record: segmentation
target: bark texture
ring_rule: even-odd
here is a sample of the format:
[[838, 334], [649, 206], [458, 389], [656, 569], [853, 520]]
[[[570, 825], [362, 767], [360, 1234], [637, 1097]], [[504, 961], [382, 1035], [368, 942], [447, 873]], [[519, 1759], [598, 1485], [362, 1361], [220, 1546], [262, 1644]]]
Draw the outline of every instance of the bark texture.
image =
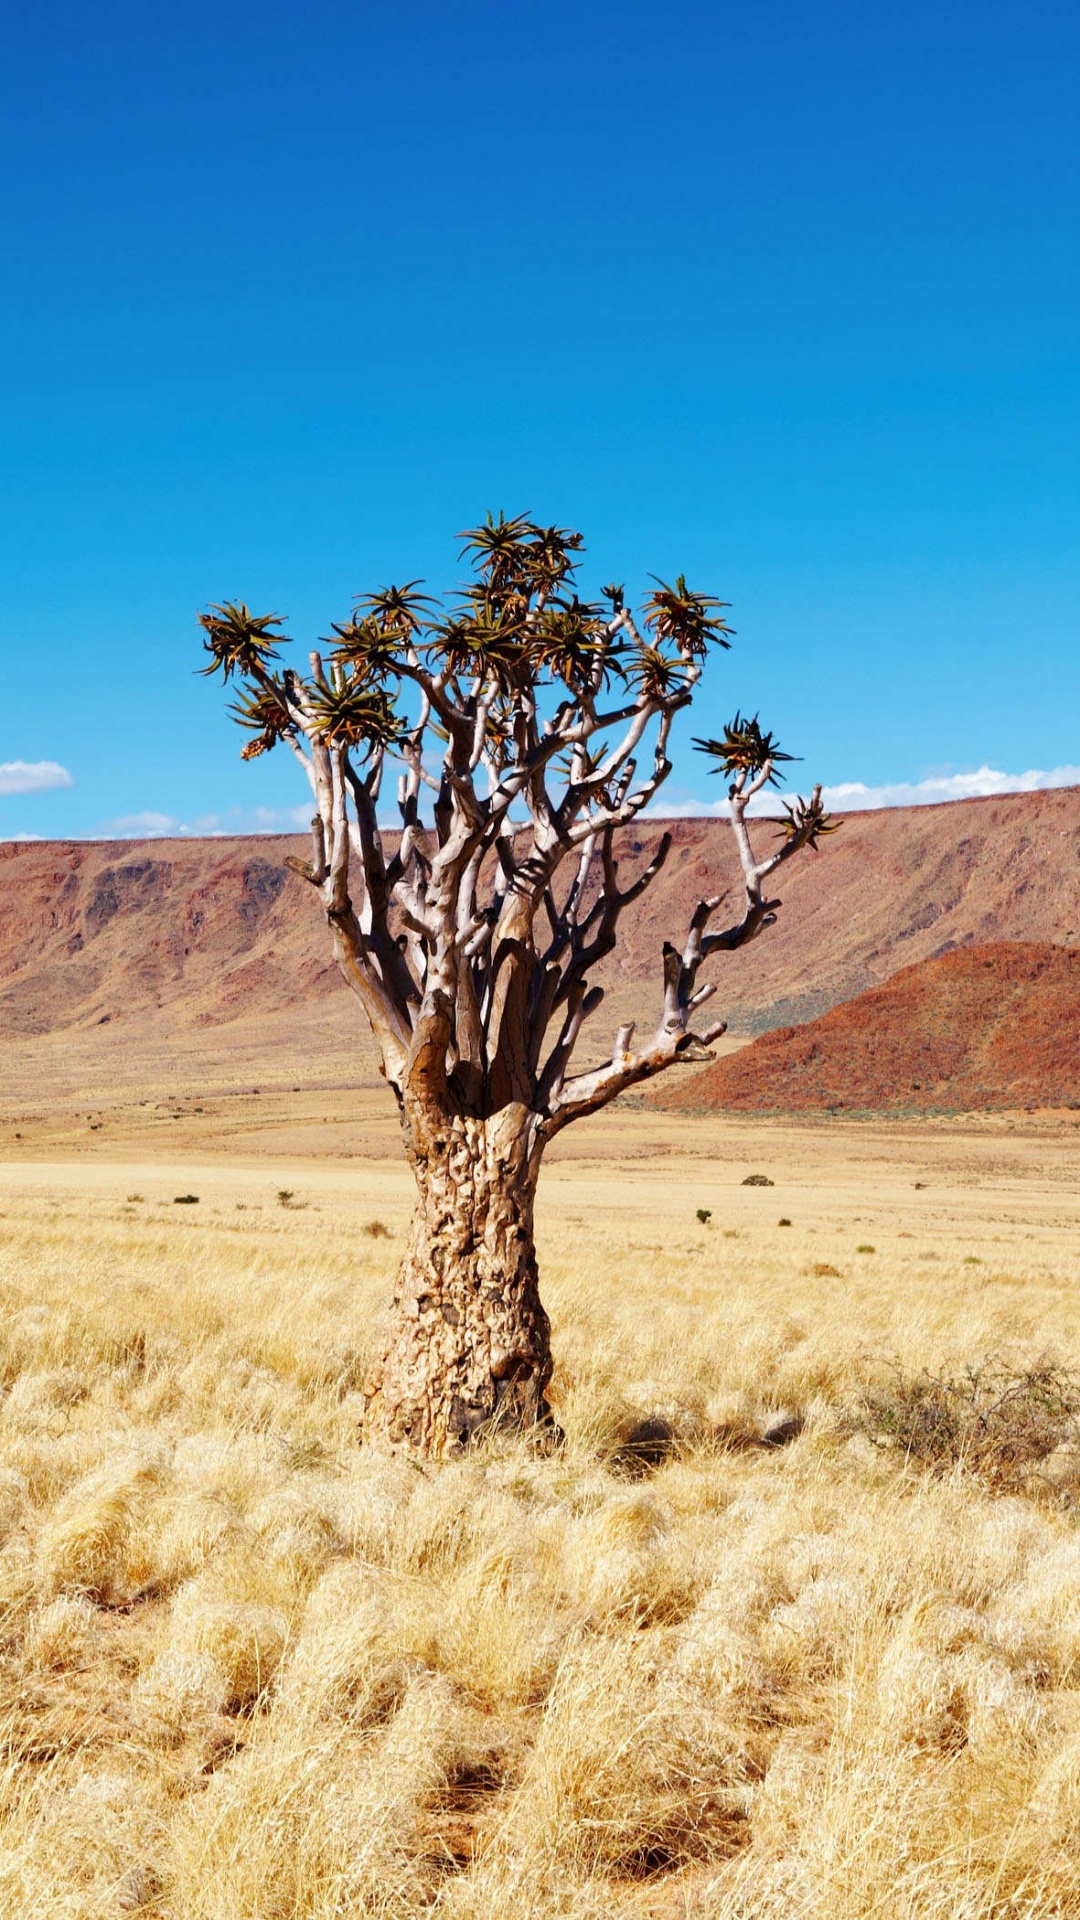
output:
[[363, 1437], [415, 1449], [431, 1459], [453, 1456], [479, 1434], [503, 1426], [525, 1431], [549, 1420], [546, 1393], [552, 1370], [549, 1321], [540, 1299], [533, 1226], [538, 1159], [532, 1140], [532, 1115], [511, 1106], [490, 1119], [429, 1117], [406, 1123], [407, 1148], [419, 1190], [407, 1249], [398, 1278], [384, 1351], [369, 1375]]

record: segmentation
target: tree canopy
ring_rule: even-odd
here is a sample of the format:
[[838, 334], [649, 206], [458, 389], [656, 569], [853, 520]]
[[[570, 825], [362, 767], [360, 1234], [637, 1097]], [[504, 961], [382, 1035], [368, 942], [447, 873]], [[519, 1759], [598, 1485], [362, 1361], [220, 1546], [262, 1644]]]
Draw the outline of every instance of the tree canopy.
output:
[[[201, 614], [208, 666], [237, 688], [231, 712], [250, 738], [242, 751], [250, 759], [285, 743], [303, 765], [315, 802], [312, 861], [296, 864], [319, 893], [335, 934], [339, 962], [370, 1016], [389, 1079], [404, 1100], [418, 1085], [480, 1115], [517, 1100], [550, 1131], [718, 1035], [718, 1024], [694, 1034], [689, 1018], [715, 989], [696, 980], [703, 959], [751, 939], [775, 914], [763, 884], [786, 858], [833, 830], [817, 789], [786, 807], [776, 847], [759, 861], [750, 846], [746, 805], [792, 759], [757, 718], [736, 714], [719, 737], [695, 742], [727, 781], [745, 892], [732, 925], [707, 932], [720, 897], [701, 902], [683, 946], [664, 949], [663, 1016], [655, 1040], [638, 1050], [622, 1029], [606, 1068], [576, 1077], [568, 1070], [582, 1025], [604, 997], [587, 976], [615, 943], [618, 916], [653, 881], [669, 850], [666, 836], [645, 869], [621, 885], [614, 835], [653, 801], [669, 772], [672, 722], [693, 697], [708, 656], [732, 642], [726, 603], [687, 584], [653, 578], [636, 615], [621, 584], [608, 584], [597, 601], [581, 598], [575, 580], [584, 544], [579, 532], [500, 514], [461, 535], [471, 576], [446, 603], [431, 597], [418, 579], [365, 592], [309, 658], [307, 672], [280, 663], [284, 620], [228, 601]], [[389, 771], [396, 770], [397, 844], [379, 823]]]

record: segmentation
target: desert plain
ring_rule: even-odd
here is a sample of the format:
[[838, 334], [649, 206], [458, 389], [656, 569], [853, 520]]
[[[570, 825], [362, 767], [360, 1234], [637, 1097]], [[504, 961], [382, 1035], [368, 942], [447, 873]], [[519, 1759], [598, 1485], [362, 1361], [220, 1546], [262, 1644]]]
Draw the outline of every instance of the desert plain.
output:
[[507, 1438], [443, 1469], [382, 1457], [358, 1445], [361, 1378], [402, 1245], [411, 1189], [384, 1089], [273, 1084], [161, 1099], [101, 1086], [92, 1105], [6, 1098], [0, 1115], [2, 1790], [0, 1913], [87, 1919], [134, 1913], [174, 1920], [325, 1920], [342, 1915], [842, 1917], [1080, 1914], [1080, 1463], [1056, 1404], [1034, 1411], [1055, 1429], [1041, 1448], [926, 1451], [901, 1419], [925, 1372], [955, 1380], [990, 1360], [1013, 1381], [1080, 1364], [1075, 1254], [1080, 1203], [1080, 1115], [1031, 1113], [878, 1122], [685, 1115], [620, 1104], [559, 1141], [542, 1179], [538, 1242], [557, 1355], [554, 1401], [564, 1441], [547, 1453]]
[[[70, 1920], [392, 1920], [608, 1920], [972, 1920], [1080, 1915], [1080, 1110], [1064, 1106], [858, 1117], [731, 1112], [697, 1093], [715, 1067], [665, 1076], [664, 1101], [628, 1097], [555, 1141], [541, 1181], [537, 1240], [556, 1353], [554, 1447], [502, 1437], [439, 1469], [361, 1445], [362, 1384], [401, 1253], [412, 1194], [391, 1099], [276, 841], [7, 847], [0, 934], [0, 1917]], [[1080, 840], [1080, 797], [1073, 791], [861, 817], [793, 878], [781, 925], [720, 981], [733, 1009], [732, 1068], [753, 1031], [821, 1016], [833, 1072], [849, 1031], [866, 1050], [869, 994], [933, 1014], [920, 1049], [974, 1020], [965, 953], [991, 941], [1031, 979], [1077, 937], [1075, 861], [1030, 863], [1025, 848]], [[614, 1017], [650, 1017], [660, 939], [722, 852], [715, 823], [678, 823], [668, 891], [606, 980]]]

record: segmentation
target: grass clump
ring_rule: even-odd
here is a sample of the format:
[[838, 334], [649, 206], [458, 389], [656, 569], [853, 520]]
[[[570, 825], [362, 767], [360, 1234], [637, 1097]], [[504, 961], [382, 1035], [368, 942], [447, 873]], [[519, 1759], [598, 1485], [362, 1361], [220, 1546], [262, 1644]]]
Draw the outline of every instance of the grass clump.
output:
[[970, 1469], [997, 1491], [1012, 1492], [1028, 1487], [1033, 1471], [1057, 1456], [1062, 1491], [1074, 1498], [1080, 1489], [1080, 1376], [1046, 1358], [1024, 1368], [993, 1357], [951, 1373], [914, 1372], [895, 1364], [886, 1382], [866, 1392], [860, 1417], [861, 1427], [876, 1444], [903, 1451], [907, 1457], [939, 1473], [959, 1466]]

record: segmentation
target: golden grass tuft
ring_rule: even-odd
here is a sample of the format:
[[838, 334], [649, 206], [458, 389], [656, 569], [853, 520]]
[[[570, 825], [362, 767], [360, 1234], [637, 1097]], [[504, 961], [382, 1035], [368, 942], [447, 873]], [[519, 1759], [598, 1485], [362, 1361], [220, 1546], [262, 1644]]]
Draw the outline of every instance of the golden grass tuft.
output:
[[45, 1590], [81, 1592], [107, 1606], [128, 1603], [154, 1576], [154, 1563], [142, 1521], [151, 1493], [161, 1478], [153, 1462], [137, 1456], [128, 1460], [110, 1461], [77, 1480], [49, 1514], [39, 1536], [37, 1554], [39, 1577]]

